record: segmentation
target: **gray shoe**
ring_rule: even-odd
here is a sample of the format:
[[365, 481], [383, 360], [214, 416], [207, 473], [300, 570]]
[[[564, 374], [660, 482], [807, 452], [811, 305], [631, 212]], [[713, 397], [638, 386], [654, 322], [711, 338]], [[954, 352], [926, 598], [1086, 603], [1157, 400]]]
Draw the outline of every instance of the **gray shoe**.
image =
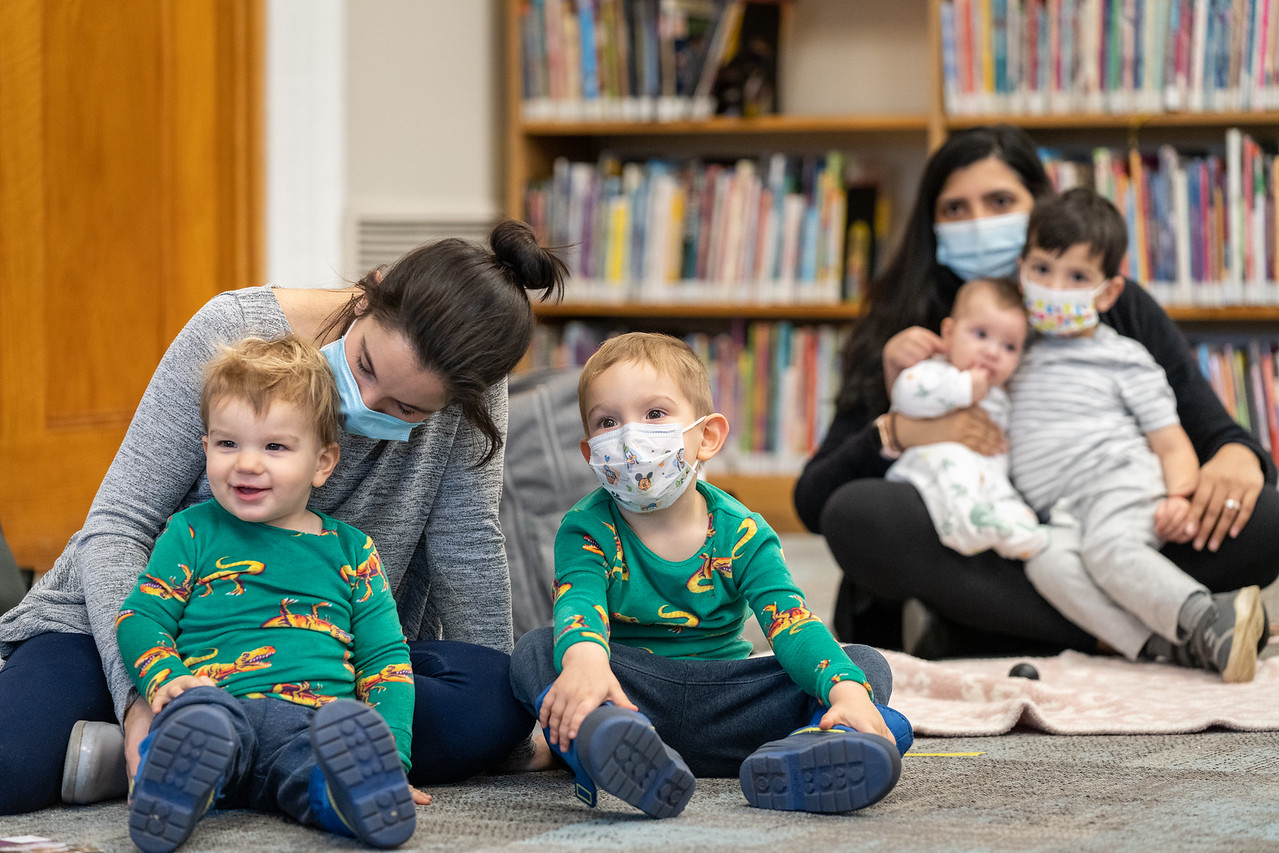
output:
[[73, 727], [64, 762], [61, 795], [64, 802], [74, 804], [87, 804], [124, 797], [128, 791], [128, 783], [123, 731], [117, 724], [80, 720]]
[[927, 660], [937, 660], [950, 656], [952, 652], [949, 629], [946, 622], [923, 602], [916, 598], [908, 598], [902, 604], [902, 648], [908, 655]]
[[1254, 585], [1232, 592], [1213, 594], [1213, 606], [1201, 620], [1184, 644], [1174, 648], [1173, 658], [1176, 663], [1221, 673], [1223, 681], [1233, 683], [1250, 682], [1255, 674], [1258, 653], [1267, 630], [1265, 611], [1261, 601], [1260, 588]]

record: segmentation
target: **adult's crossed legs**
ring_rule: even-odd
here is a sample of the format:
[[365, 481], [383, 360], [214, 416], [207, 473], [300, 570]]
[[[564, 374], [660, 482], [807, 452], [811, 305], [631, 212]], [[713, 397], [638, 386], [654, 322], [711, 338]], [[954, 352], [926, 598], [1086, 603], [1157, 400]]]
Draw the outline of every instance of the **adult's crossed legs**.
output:
[[0, 671], [0, 814], [20, 814], [60, 804], [63, 767], [72, 727], [79, 719], [116, 723], [114, 708], [93, 636], [66, 633], [43, 633], [23, 642], [13, 651]]

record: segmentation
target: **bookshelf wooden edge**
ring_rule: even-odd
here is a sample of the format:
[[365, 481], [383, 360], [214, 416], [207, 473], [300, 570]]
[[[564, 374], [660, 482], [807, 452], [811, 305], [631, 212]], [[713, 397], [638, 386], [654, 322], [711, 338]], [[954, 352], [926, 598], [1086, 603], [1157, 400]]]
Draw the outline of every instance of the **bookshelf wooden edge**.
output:
[[548, 120], [528, 121], [514, 118], [519, 133], [529, 137], [546, 136], [717, 136], [783, 134], [853, 134], [924, 133], [929, 129], [931, 117], [927, 113], [910, 114], [845, 115], [832, 116], [783, 114], [750, 118], [719, 117], [702, 120], [670, 121], [564, 121]]
[[658, 317], [662, 318], [767, 319], [785, 319], [842, 322], [855, 319], [861, 315], [860, 306], [848, 304], [814, 304], [792, 303], [783, 304], [703, 303], [581, 302], [534, 305], [537, 317], [548, 319]]

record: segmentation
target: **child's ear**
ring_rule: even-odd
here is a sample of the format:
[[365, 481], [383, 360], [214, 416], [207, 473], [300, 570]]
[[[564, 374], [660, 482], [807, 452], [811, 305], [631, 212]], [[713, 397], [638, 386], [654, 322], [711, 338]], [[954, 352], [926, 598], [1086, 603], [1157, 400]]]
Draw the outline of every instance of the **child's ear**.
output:
[[952, 317], [948, 317], [942, 319], [940, 330], [940, 335], [943, 341], [947, 346], [949, 350], [949, 344], [953, 334], [955, 323]]
[[1099, 313], [1109, 310], [1115, 303], [1122, 293], [1125, 286], [1125, 278], [1121, 275], [1116, 275], [1107, 281], [1105, 288], [1094, 300], [1094, 304]]
[[700, 461], [706, 461], [712, 458], [723, 446], [729, 433], [729, 423], [726, 417], [720, 413], [711, 413], [702, 424], [702, 439], [697, 449], [696, 458]]
[[588, 438], [582, 438], [579, 444], [580, 450], [585, 461], [589, 464], [591, 457], [591, 452]]
[[202, 447], [205, 454], [207, 457], [208, 451], [209, 441], [207, 433], [201, 437]]
[[316, 472], [312, 480], [312, 487], [317, 488], [323, 485], [332, 474], [340, 458], [340, 446], [335, 442], [321, 448], [317, 460]]

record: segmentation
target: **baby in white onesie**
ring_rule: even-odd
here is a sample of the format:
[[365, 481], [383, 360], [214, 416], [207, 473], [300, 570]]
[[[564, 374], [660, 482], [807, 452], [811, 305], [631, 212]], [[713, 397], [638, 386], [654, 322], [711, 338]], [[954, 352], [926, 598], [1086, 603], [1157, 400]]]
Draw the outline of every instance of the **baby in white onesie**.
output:
[[[957, 292], [950, 317], [943, 319], [940, 331], [948, 355], [929, 358], [900, 372], [891, 389], [891, 410], [912, 418], [934, 418], [978, 403], [1001, 429], [1008, 429], [1009, 402], [1003, 387], [1018, 364], [1029, 328], [1020, 290], [1014, 281], [1003, 279], [978, 279], [965, 283]], [[992, 549], [1005, 558], [1025, 560], [1046, 547], [1049, 531], [1011, 485], [1007, 452], [985, 457], [959, 442], [941, 442], [908, 448], [886, 473], [886, 479], [912, 483], [922, 496], [943, 545], [968, 556]]]

